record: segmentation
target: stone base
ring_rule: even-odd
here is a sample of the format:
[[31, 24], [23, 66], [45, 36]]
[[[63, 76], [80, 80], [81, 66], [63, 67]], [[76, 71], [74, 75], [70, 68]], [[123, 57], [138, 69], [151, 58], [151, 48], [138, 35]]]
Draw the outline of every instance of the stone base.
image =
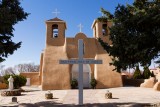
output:
[[112, 97], [112, 93], [111, 92], [107, 92], [105, 95], [106, 100], [107, 99], [111, 99]]
[[1, 96], [20, 96], [21, 94], [21, 90], [19, 89], [10, 90], [6, 89], [7, 90], [1, 90], [0, 93], [1, 91]]
[[53, 99], [53, 94], [51, 93], [45, 93], [45, 98], [48, 99]]

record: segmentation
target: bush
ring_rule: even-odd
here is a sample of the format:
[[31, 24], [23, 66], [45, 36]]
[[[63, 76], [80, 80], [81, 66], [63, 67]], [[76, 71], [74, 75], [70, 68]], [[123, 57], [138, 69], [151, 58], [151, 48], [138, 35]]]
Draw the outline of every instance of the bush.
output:
[[143, 77], [144, 79], [148, 79], [151, 75], [151, 73], [148, 67], [146, 66], [144, 66]]
[[154, 73], [152, 72], [154, 71], [152, 71], [150, 76], [153, 77], [155, 77]]
[[139, 66], [137, 66], [135, 71], [133, 75], [133, 79], [142, 79], [142, 77], [141, 73], [139, 69]]
[[3, 76], [4, 80], [4, 84], [5, 82], [8, 86], [9, 83], [8, 80], [10, 76], [12, 76], [14, 80], [13, 85], [14, 85], [14, 89], [16, 89], [20, 88], [20, 87], [25, 85], [27, 81], [27, 80], [24, 76], [20, 75], [15, 75], [11, 74], [13, 75], [7, 75]]
[[76, 79], [72, 79], [71, 82], [71, 87], [72, 89], [76, 89], [78, 85], [78, 81]]
[[97, 80], [93, 78], [92, 77], [90, 84], [93, 90], [94, 89], [95, 89], [97, 84]]
[[0, 76], [0, 83], [4, 83], [4, 80], [2, 76]]

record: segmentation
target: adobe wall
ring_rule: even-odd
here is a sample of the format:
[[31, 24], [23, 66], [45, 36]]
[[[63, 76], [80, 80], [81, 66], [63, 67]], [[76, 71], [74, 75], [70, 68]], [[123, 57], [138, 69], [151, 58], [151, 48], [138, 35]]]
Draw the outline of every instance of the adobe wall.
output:
[[[96, 52], [96, 47], [97, 49], [96, 44], [95, 46], [97, 40], [94, 38], [87, 38], [87, 36], [83, 33], [80, 33], [76, 34], [74, 38], [66, 38], [66, 42], [65, 47], [67, 54], [68, 59], [77, 59], [78, 57], [78, 41], [79, 39], [83, 39], [84, 47], [84, 52], [85, 50], [84, 54], [84, 58], [91, 59], [89, 58], [93, 59], [95, 58]], [[89, 64], [91, 68], [91, 78], [94, 78], [94, 64]], [[71, 69], [73, 65], [70, 65], [70, 72], [71, 70]], [[70, 74], [71, 76], [71, 73]]]
[[103, 64], [95, 64], [95, 70], [94, 74], [96, 81], [97, 79], [97, 84], [96, 88], [106, 88], [119, 87], [123, 86], [123, 84], [121, 74], [115, 71], [113, 71], [114, 67], [109, 64], [111, 61], [112, 63], [111, 58], [103, 48], [97, 40], [96, 47], [97, 45], [97, 54], [95, 58], [96, 59], [101, 59], [103, 62]]
[[[98, 42], [96, 38], [87, 38], [85, 34], [81, 33], [76, 34], [75, 37], [71, 38], [65, 38], [65, 33], [66, 25], [64, 21], [56, 21], [55, 19], [51, 21], [46, 21], [47, 26], [46, 47], [43, 54], [41, 58], [40, 71], [40, 77], [42, 74], [42, 78], [39, 79], [42, 83], [42, 90], [61, 89], [70, 89], [71, 71], [72, 65], [66, 64], [59, 64], [59, 60], [62, 59], [66, 59], [64, 60], [71, 59], [77, 59], [78, 57], [78, 41], [79, 39], [83, 39], [84, 43], [84, 58], [90, 59], [88, 58], [97, 59], [101, 59], [103, 60], [103, 64], [98, 65], [94, 64], [90, 64], [91, 70], [91, 76], [96, 78], [98, 82], [97, 87], [97, 88], [101, 88], [116, 87], [122, 86], [122, 79], [120, 74], [111, 70], [115, 69], [109, 65], [109, 62], [111, 62], [111, 58]], [[109, 36], [106, 40], [106, 37], [103, 36], [99, 33], [102, 33], [102, 23], [98, 22], [95, 26], [99, 29], [96, 29], [97, 34], [93, 36], [101, 35], [102, 40], [109, 42], [110, 45], [111, 43], [109, 40]], [[58, 29], [59, 33], [57, 38], [51, 37], [53, 36], [52, 25], [54, 24], [58, 24]], [[112, 26], [112, 23], [108, 22], [108, 26]]]
[[[103, 48], [97, 40], [98, 39], [92, 38], [87, 38], [85, 34], [81, 33], [79, 33], [74, 37], [76, 38], [67, 38], [66, 41], [66, 47], [67, 55], [69, 58], [70, 59], [78, 58], [78, 41], [79, 39], [83, 39], [84, 43], [84, 58], [90, 59], [89, 58], [95, 59], [99, 59], [103, 60], [103, 64], [90, 64], [91, 70], [91, 78], [95, 77], [96, 78], [98, 83], [96, 88], [106, 88], [115, 87], [119, 87], [123, 86], [121, 74], [115, 71], [113, 71], [114, 67], [109, 65], [109, 64], [111, 61], [112, 63], [111, 58]], [[71, 69], [70, 70], [71, 72]]]
[[30, 85], [41, 85], [40, 80], [39, 72], [21, 72], [20, 75], [27, 77], [25, 78], [30, 78]]
[[39, 72], [40, 80], [40, 85], [42, 82], [42, 73], [43, 61], [43, 51], [41, 54], [40, 61], [40, 66], [39, 71], [40, 73]]
[[44, 51], [43, 57], [43, 61], [42, 76], [42, 90], [46, 90], [61, 89], [70, 89], [70, 75], [69, 64], [59, 64], [59, 60], [62, 59], [67, 60], [68, 58], [64, 48], [64, 46], [48, 46]]
[[95, 58], [96, 52], [96, 44], [95, 46], [96, 39], [94, 38], [87, 38], [85, 34], [81, 33], [79, 33], [75, 35], [75, 38], [66, 38], [66, 48], [65, 46], [67, 54], [67, 55], [69, 59], [76, 58], [78, 58], [78, 41], [79, 39], [83, 39], [84, 47], [84, 52], [85, 50], [84, 54], [84, 58]]
[[[65, 32], [64, 23], [62, 23], [58, 22], [60, 23], [56, 22], [57, 23], [51, 22], [53, 23], [46, 22], [47, 25], [46, 28], [47, 26], [46, 30], [47, 28], [46, 36], [47, 34], [46, 39], [46, 46], [52, 46], [50, 45], [55, 46], [63, 46], [64, 45], [65, 37], [64, 38]], [[58, 30], [59, 28], [59, 33], [57, 38], [54, 38], [53, 36], [52, 29], [52, 25], [54, 24], [58, 24], [59, 25]]]
[[[109, 28], [114, 24], [110, 21], [106, 22], [103, 22], [96, 20], [95, 19], [92, 25], [93, 33], [93, 37], [96, 38], [101, 38], [102, 40], [110, 45], [112, 44], [112, 42], [109, 38], [110, 34], [109, 36], [110, 32]], [[107, 26], [107, 35], [103, 36], [102, 31], [102, 26], [103, 24], [107, 24], [108, 28]]]
[[[95, 77], [97, 79], [98, 83], [96, 88], [106, 88], [115, 87], [119, 87], [123, 86], [121, 74], [115, 71], [113, 71], [114, 67], [109, 65], [109, 64], [111, 61], [112, 63], [111, 58], [103, 48], [97, 40], [98, 39], [92, 38], [87, 38], [85, 34], [81, 33], [79, 33], [74, 37], [76, 38], [67, 38], [66, 41], [66, 49], [68, 58], [70, 59], [74, 58], [72, 59], [78, 58], [78, 41], [79, 39], [83, 39], [84, 45], [84, 58], [90, 59], [89, 58], [95, 59], [99, 59], [103, 60], [103, 64], [90, 64], [91, 70], [91, 78]], [[72, 65], [70, 66], [70, 70], [71, 72]]]

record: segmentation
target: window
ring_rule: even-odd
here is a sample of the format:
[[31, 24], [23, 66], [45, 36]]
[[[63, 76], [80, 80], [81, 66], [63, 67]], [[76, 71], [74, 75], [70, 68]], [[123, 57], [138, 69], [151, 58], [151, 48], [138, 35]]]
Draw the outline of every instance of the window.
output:
[[85, 53], [85, 44], [83, 42], [83, 56]]
[[97, 36], [96, 31], [97, 33], [96, 28], [95, 26], [94, 32], [95, 38]]
[[105, 36], [107, 35], [107, 30], [108, 32], [107, 28], [107, 24], [103, 24], [102, 27], [102, 35]]
[[53, 38], [57, 38], [58, 36], [58, 26], [59, 25], [55, 24], [51, 26], [53, 27], [52, 28], [53, 32], [52, 30], [53, 36]]

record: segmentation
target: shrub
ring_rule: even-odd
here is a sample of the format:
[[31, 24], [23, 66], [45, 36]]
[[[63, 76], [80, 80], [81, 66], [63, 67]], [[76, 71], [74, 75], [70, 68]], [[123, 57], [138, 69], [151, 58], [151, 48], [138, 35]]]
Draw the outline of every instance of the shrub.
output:
[[139, 69], [139, 66], [136, 66], [136, 69], [133, 75], [133, 79], [142, 79], [142, 77], [141, 73]]
[[24, 76], [20, 75], [15, 75], [11, 74], [13, 75], [7, 75], [3, 76], [4, 80], [4, 82], [8, 85], [9, 84], [8, 80], [10, 76], [12, 76], [14, 80], [13, 85], [14, 85], [14, 89], [16, 89], [20, 88], [20, 87], [25, 85], [27, 81], [27, 80]]
[[152, 71], [150, 76], [153, 77], [155, 77], [154, 73], [152, 72], [154, 71]]
[[148, 67], [146, 66], [144, 66], [143, 77], [144, 79], [148, 79], [151, 75], [151, 73]]
[[92, 77], [90, 84], [93, 90], [94, 89], [95, 89], [97, 84], [97, 80], [93, 78]]
[[71, 82], [71, 87], [72, 89], [76, 89], [78, 85], [78, 81], [76, 79], [72, 79]]
[[4, 83], [4, 80], [2, 76], [0, 76], [0, 83]]

